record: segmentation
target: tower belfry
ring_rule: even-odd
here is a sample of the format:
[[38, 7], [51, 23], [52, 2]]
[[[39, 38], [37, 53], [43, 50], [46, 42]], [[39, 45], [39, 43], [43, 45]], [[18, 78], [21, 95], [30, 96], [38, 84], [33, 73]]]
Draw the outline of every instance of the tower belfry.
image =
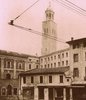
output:
[[55, 14], [51, 7], [51, 3], [49, 3], [49, 7], [47, 8], [45, 12], [46, 20], [42, 22], [43, 35], [45, 35], [42, 39], [42, 50], [41, 51], [42, 55], [45, 55], [56, 51], [56, 40], [48, 38], [51, 37], [57, 38], [57, 33], [56, 26], [57, 26], [55, 22], [54, 21], [54, 14]]

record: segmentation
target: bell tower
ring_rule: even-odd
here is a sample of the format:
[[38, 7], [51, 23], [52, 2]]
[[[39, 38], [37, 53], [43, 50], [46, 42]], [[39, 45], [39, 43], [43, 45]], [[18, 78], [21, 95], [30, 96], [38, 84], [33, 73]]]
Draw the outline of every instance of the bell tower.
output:
[[49, 38], [52, 37], [57, 38], [57, 34], [56, 27], [57, 26], [55, 22], [54, 21], [54, 14], [55, 14], [53, 10], [52, 11], [51, 6], [49, 3], [49, 7], [48, 7], [45, 12], [46, 18], [46, 20], [42, 22], [42, 27], [43, 31], [42, 36], [43, 34], [42, 41], [42, 45], [41, 54], [43, 55], [47, 55], [48, 54], [56, 51], [56, 40], [54, 39]]

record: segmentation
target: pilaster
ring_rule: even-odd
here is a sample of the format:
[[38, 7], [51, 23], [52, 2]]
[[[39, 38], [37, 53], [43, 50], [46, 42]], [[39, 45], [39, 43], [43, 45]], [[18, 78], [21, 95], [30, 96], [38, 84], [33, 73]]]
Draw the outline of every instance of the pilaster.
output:
[[49, 100], [49, 92], [48, 88], [44, 88], [44, 100]]
[[63, 100], [66, 100], [66, 88], [63, 88]]
[[72, 92], [72, 88], [70, 88], [70, 100], [73, 100]]
[[5, 78], [4, 77], [4, 58], [1, 58], [1, 79]]
[[16, 60], [14, 60], [14, 79], [16, 79]]
[[36, 85], [34, 88], [34, 100], [38, 100], [38, 93], [39, 95], [38, 91], [38, 87]]

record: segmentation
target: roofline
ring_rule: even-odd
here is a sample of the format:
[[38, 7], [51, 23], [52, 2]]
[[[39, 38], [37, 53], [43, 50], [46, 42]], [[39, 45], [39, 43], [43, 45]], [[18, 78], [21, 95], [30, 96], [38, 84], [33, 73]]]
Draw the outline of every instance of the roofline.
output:
[[[20, 73], [19, 76], [28, 75], [41, 75], [54, 74], [65, 74], [65, 72], [67, 72], [69, 70], [70, 66], [65, 67], [61, 67], [60, 68], [67, 68], [68, 67], [68, 69], [63, 72], [49, 72], [43, 73], [45, 72], [39, 73], [41, 72], [32, 73], [28, 73], [31, 71], [36, 69], [36, 68], [31, 70]], [[50, 70], [55, 69], [56, 68], [54, 68], [45, 68], [48, 69], [52, 69]], [[46, 69], [44, 68], [41, 70]], [[59, 67], [56, 67], [57, 68], [59, 68]], [[41, 69], [40, 67], [39, 69]]]
[[85, 40], [86, 40], [86, 38], [84, 38], [74, 39], [72, 38], [71, 40], [66, 42], [66, 43], [71, 44], [73, 44], [75, 42], [80, 42], [81, 40], [81, 42]]
[[26, 58], [31, 57], [40, 58], [36, 56], [35, 56], [22, 53], [15, 52], [11, 51], [4, 50], [0, 50], [0, 55], [4, 55], [17, 57], [21, 57]]
[[64, 49], [63, 49], [53, 52], [52, 53], [41, 56], [39, 56], [39, 58], [48, 56], [58, 53], [69, 50], [71, 48], [66, 48]]
[[64, 74], [64, 72], [49, 72], [45, 73], [22, 73], [24, 74], [20, 73], [19, 76], [30, 75], [41, 75], [54, 74]]

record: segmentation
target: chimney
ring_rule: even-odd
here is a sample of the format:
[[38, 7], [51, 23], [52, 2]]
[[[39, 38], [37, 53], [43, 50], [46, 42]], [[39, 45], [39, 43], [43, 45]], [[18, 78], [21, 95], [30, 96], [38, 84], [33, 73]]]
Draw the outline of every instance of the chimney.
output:
[[71, 41], [75, 40], [73, 39], [75, 38], [71, 37]]

